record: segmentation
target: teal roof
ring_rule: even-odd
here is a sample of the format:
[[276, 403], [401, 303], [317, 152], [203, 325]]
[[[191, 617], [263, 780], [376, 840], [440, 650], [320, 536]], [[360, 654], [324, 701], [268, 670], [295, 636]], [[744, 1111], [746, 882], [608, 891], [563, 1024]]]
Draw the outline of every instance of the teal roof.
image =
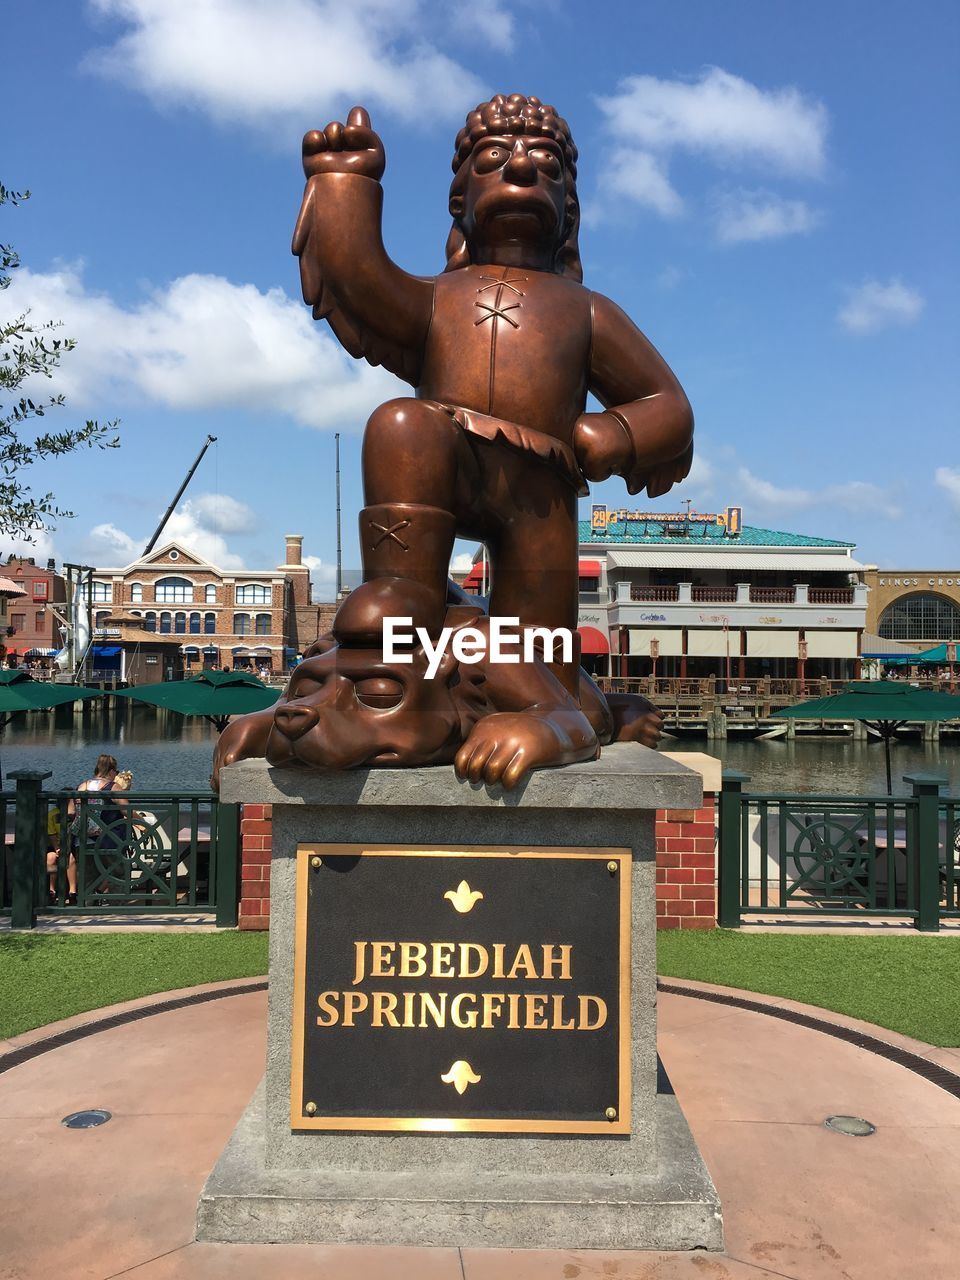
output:
[[653, 518], [646, 522], [638, 521], [611, 523], [605, 531], [593, 531], [589, 520], [579, 520], [579, 545], [641, 545], [664, 544], [682, 547], [694, 547], [699, 544], [724, 545], [734, 548], [755, 546], [797, 548], [826, 547], [854, 549], [854, 543], [744, 525], [736, 536], [725, 536], [724, 527], [716, 524], [691, 524], [688, 537], [665, 532], [663, 524]]

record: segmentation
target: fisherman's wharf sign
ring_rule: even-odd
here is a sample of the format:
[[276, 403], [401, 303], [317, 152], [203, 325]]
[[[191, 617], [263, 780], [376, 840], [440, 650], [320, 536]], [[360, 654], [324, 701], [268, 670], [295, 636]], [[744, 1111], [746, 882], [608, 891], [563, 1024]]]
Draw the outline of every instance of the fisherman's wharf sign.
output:
[[630, 1133], [630, 850], [565, 848], [456, 848], [300, 844], [297, 851], [297, 904], [291, 1092], [291, 1129], [399, 1131], [610, 1134]]

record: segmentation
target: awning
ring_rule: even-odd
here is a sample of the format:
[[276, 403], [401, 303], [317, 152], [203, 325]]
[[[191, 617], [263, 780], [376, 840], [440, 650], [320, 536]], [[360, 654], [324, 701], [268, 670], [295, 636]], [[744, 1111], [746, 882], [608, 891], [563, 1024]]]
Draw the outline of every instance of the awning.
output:
[[864, 631], [861, 638], [861, 656], [865, 658], [898, 657], [906, 657], [911, 656], [919, 652], [916, 645], [904, 643]]
[[482, 586], [483, 580], [483, 562], [479, 561], [473, 565], [461, 584], [463, 586]]
[[29, 649], [24, 650], [24, 656], [53, 656], [59, 651], [55, 649], [41, 648], [34, 647]]
[[118, 656], [121, 652], [121, 647], [117, 645], [93, 645], [93, 656], [105, 658]]
[[601, 562], [597, 560], [590, 560], [580, 559], [578, 573], [580, 577], [600, 577], [602, 569]]
[[688, 643], [687, 648], [688, 656], [699, 656], [726, 657], [727, 653], [737, 659], [740, 655], [740, 630], [735, 628], [726, 632], [721, 628], [715, 629], [689, 629], [688, 634]]
[[656, 640], [659, 645], [658, 657], [678, 656], [682, 655], [682, 629], [671, 630], [647, 628], [628, 628], [629, 654], [633, 656], [651, 657], [650, 644], [651, 640]]
[[0, 595], [11, 596], [25, 596], [27, 591], [8, 577], [0, 577]]
[[747, 630], [747, 656], [763, 658], [788, 658], [799, 659], [799, 630], [759, 631]]
[[814, 631], [806, 629], [807, 658], [857, 658], [857, 631]]
[[581, 655], [606, 655], [610, 653], [608, 638], [599, 630], [590, 626], [581, 626], [577, 629], [581, 639]]
[[658, 547], [622, 549], [612, 546], [607, 553], [610, 566], [617, 568], [664, 568], [710, 570], [783, 570], [803, 573], [818, 571], [846, 573], [862, 569], [862, 565], [845, 554], [816, 553], [807, 551], [793, 554], [781, 549], [765, 553], [759, 550], [750, 552], [742, 551], [735, 552], [705, 547], [696, 550], [686, 547], [682, 550], [671, 551]]

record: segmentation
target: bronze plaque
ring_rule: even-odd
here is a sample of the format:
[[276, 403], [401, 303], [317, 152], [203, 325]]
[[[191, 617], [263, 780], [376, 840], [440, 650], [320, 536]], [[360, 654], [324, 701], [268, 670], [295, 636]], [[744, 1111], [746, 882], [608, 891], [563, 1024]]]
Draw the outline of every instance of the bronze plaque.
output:
[[622, 1134], [630, 1132], [630, 853], [627, 849], [370, 847], [361, 845], [302, 844], [298, 847], [291, 1106], [292, 1129], [521, 1133]]

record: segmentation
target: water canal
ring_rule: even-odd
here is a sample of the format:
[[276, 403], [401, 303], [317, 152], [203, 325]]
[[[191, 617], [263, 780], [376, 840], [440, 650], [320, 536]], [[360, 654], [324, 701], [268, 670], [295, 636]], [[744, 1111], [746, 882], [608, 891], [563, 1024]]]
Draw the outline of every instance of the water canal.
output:
[[[207, 785], [216, 732], [206, 721], [179, 717], [150, 707], [125, 704], [110, 710], [69, 707], [17, 716], [0, 736], [0, 760], [5, 778], [10, 770], [25, 768], [51, 770], [50, 789], [72, 786], [90, 774], [97, 755], [104, 750], [116, 756], [122, 767], [133, 771], [135, 789], [200, 789]], [[791, 742], [782, 739], [766, 742], [733, 739], [708, 743], [706, 739], [663, 740], [664, 749], [674, 751], [705, 751], [722, 757], [725, 767], [751, 775], [747, 790], [859, 795], [880, 794], [884, 791], [884, 762], [881, 744], [857, 742], [848, 737], [800, 737]], [[923, 744], [917, 739], [895, 742], [893, 753], [894, 792], [901, 795], [909, 792], [901, 776], [918, 771], [946, 776], [951, 794], [960, 796], [960, 740], [954, 735], [937, 744]]]

